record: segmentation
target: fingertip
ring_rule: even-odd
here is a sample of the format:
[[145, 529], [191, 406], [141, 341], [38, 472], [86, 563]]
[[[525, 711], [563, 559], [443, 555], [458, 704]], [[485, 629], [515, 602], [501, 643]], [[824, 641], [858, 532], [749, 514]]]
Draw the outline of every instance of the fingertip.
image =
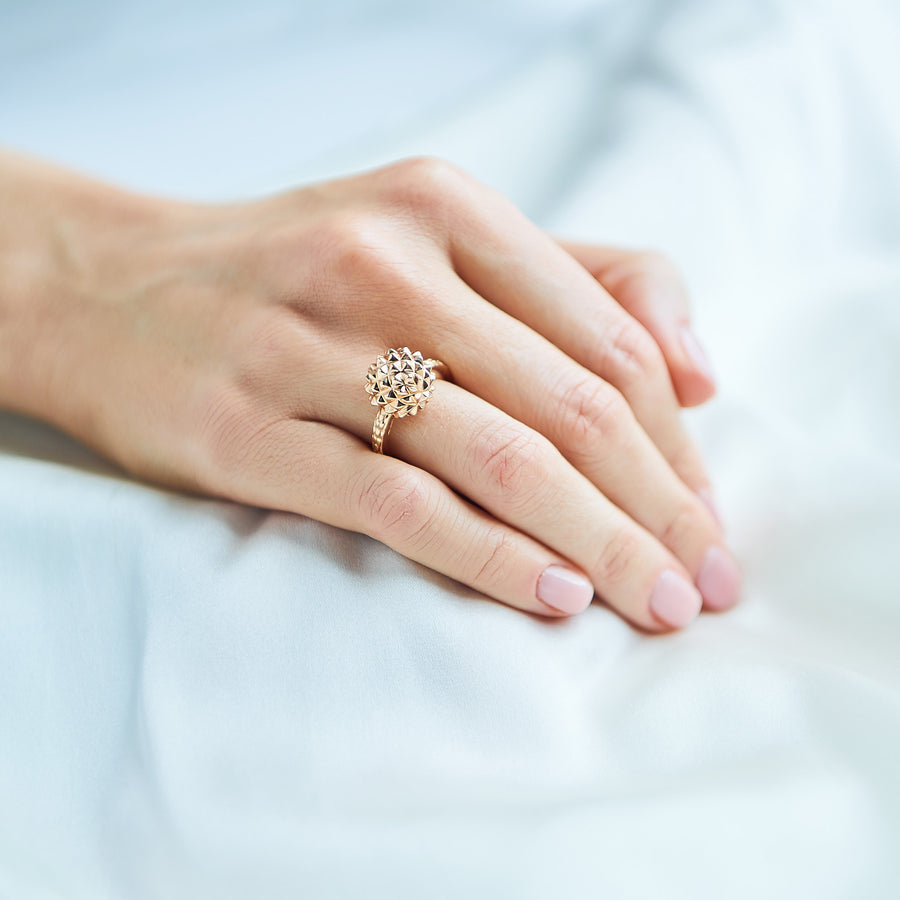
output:
[[680, 404], [684, 407], [697, 406], [709, 400], [716, 392], [716, 382], [708, 356], [695, 333], [685, 322], [678, 329], [678, 343], [670, 364], [673, 382]]
[[593, 585], [583, 574], [565, 566], [553, 564], [547, 567], [540, 575], [536, 589], [536, 598], [554, 611], [570, 615], [582, 612], [591, 604], [594, 594]]
[[742, 577], [736, 562], [729, 552], [722, 547], [712, 546], [707, 553], [696, 578], [696, 584], [703, 597], [705, 607], [714, 611], [723, 611], [731, 608], [737, 604], [740, 598]]
[[672, 570], [665, 570], [658, 577], [651, 594], [648, 607], [658, 621], [670, 628], [680, 629], [691, 623], [700, 613], [702, 606], [702, 596], [696, 588], [678, 573]]
[[689, 372], [673, 373], [672, 378], [679, 404], [683, 408], [691, 408], [699, 406], [707, 402], [716, 395], [716, 384], [690, 371]]

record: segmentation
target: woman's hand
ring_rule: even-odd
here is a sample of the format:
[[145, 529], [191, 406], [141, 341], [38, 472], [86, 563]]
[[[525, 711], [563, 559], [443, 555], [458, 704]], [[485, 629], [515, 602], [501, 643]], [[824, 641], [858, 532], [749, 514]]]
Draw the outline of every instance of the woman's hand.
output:
[[[493, 191], [441, 161], [418, 159], [249, 204], [198, 206], [140, 199], [31, 165], [15, 182], [31, 239], [46, 233], [44, 256], [16, 264], [8, 250], [0, 319], [28, 307], [16, 339], [0, 339], [0, 402], [52, 421], [142, 478], [264, 507], [294, 512], [376, 537], [403, 554], [515, 607], [546, 615], [574, 614], [588, 605], [593, 591], [635, 624], [655, 632], [686, 624], [705, 606], [720, 610], [736, 602], [740, 580], [715, 518], [700, 495], [710, 487], [699, 454], [679, 420], [679, 400], [695, 403], [711, 393], [712, 383], [677, 339], [686, 311], [661, 312], [647, 285], [679, 295], [677, 280], [655, 257], [556, 244]], [[364, 389], [367, 366], [390, 347], [405, 346], [446, 362], [453, 380], [438, 382], [426, 410], [395, 423], [381, 457], [369, 448], [375, 412]]]

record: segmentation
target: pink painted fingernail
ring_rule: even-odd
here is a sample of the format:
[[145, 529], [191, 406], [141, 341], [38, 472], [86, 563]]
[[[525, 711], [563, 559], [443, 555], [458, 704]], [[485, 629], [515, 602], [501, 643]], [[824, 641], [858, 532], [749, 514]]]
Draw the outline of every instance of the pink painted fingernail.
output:
[[594, 595], [594, 588], [587, 578], [572, 569], [557, 565], [551, 565], [544, 570], [537, 582], [537, 599], [562, 613], [573, 614], [581, 612], [589, 606]]
[[680, 339], [685, 352], [690, 359], [695, 369], [711, 381], [715, 380], [710, 363], [705, 351], [692, 329], [687, 325], [683, 325], [679, 330]]
[[708, 486], [697, 490], [697, 495], [708, 508], [719, 526], [720, 531], [724, 532], [724, 523], [714, 499], [712, 491]]
[[721, 547], [713, 546], [707, 552], [696, 579], [697, 586], [707, 607], [714, 610], [725, 610], [735, 605], [740, 597], [741, 576], [736, 564], [728, 552]]
[[658, 577], [650, 597], [650, 609], [655, 616], [667, 625], [678, 628], [685, 626], [696, 618], [702, 608], [702, 598], [696, 588], [674, 571], [666, 570]]

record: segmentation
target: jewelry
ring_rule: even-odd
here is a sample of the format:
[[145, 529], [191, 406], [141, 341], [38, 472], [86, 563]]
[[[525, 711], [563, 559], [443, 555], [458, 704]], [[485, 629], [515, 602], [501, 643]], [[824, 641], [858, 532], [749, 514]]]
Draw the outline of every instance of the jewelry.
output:
[[420, 351], [412, 352], [406, 347], [399, 349], [390, 349], [384, 356], [380, 356], [368, 368], [366, 390], [371, 397], [371, 405], [379, 407], [374, 423], [372, 437], [372, 451], [383, 454], [383, 445], [394, 419], [416, 414], [419, 410], [424, 408], [433, 391], [433, 385], [439, 374], [436, 370], [447, 368], [438, 360], [423, 357]]

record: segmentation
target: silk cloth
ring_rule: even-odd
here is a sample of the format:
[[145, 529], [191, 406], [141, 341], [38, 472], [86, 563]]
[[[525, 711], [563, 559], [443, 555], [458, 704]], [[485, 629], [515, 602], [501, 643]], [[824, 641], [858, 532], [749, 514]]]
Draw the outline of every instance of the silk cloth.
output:
[[578, 239], [659, 248], [678, 260], [692, 289], [696, 324], [719, 376], [719, 398], [687, 419], [709, 460], [731, 540], [747, 576], [743, 605], [667, 637], [641, 636], [599, 602], [571, 621], [549, 622], [506, 608], [400, 557], [373, 540], [298, 517], [183, 496], [132, 481], [52, 428], [12, 415], [0, 415], [0, 896], [7, 898], [549, 898], [896, 898], [900, 892], [900, 581], [897, 570], [900, 541], [900, 16], [891, 0], [695, 0], [292, 3], [58, 2], [0, 3], [0, 141], [140, 190], [211, 200], [255, 195], [425, 152], [450, 159], [501, 190], [543, 227]]

